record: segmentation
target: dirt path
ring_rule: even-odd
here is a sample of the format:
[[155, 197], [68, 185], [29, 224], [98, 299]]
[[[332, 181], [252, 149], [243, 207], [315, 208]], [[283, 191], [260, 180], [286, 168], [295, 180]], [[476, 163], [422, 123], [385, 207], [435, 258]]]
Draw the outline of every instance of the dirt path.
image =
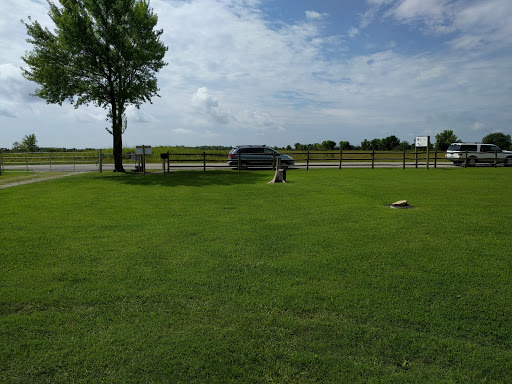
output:
[[86, 172], [73, 172], [69, 173], [64, 173], [53, 176], [39, 178], [31, 179], [17, 181], [0, 185], [0, 189], [2, 189], [22, 185], [40, 182], [49, 180], [56, 179], [68, 176], [80, 174]]

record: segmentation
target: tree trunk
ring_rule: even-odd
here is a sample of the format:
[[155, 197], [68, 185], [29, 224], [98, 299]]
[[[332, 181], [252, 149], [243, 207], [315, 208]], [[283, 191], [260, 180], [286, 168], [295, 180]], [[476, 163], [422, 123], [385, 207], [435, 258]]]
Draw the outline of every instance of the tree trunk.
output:
[[115, 167], [114, 172], [125, 172], [123, 165], [122, 156], [122, 151], [123, 147], [122, 142], [122, 133], [120, 128], [116, 127], [113, 131], [113, 149], [114, 161]]
[[112, 102], [112, 125], [113, 145], [114, 167], [114, 172], [125, 172], [123, 165], [122, 158], [122, 152], [123, 148], [122, 141], [122, 111], [118, 110], [118, 107], [115, 102]]

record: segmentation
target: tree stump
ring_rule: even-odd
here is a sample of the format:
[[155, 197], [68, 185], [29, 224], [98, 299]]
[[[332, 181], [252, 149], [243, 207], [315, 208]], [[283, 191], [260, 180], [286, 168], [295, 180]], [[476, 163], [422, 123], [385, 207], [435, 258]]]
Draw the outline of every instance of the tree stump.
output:
[[286, 169], [277, 169], [274, 177], [268, 184], [275, 183], [286, 183]]
[[276, 160], [276, 170], [274, 178], [268, 183], [286, 183], [286, 167], [282, 167], [281, 164], [281, 159], [278, 157]]

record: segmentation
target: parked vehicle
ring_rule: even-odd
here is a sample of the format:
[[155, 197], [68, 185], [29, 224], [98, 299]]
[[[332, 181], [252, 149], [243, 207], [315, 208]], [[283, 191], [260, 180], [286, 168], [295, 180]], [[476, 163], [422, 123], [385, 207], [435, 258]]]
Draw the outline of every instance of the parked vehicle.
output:
[[447, 148], [446, 159], [451, 161], [456, 165], [463, 165], [467, 160], [467, 166], [473, 167], [478, 163], [483, 163], [494, 164], [495, 160], [498, 163], [502, 163], [506, 166], [512, 166], [512, 151], [503, 151], [497, 146], [492, 144], [474, 143], [453, 143]]
[[278, 151], [263, 145], [241, 145], [239, 146], [233, 147], [229, 153], [228, 164], [230, 166], [238, 167], [239, 161], [239, 155], [240, 157], [240, 164], [244, 169], [250, 166], [255, 167], [265, 167], [272, 166], [278, 157], [281, 159], [281, 164], [287, 166], [294, 165], [294, 161], [292, 157], [284, 154], [280, 154]]

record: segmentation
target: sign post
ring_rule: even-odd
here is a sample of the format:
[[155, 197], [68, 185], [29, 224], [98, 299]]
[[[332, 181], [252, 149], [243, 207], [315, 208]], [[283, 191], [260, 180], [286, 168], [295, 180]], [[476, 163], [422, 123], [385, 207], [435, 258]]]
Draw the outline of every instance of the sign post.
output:
[[145, 156], [147, 155], [151, 155], [152, 151], [151, 146], [147, 146], [144, 145], [140, 146], [136, 146], [136, 155], [140, 155], [141, 157], [141, 165], [142, 171], [145, 176], [146, 173], [146, 165]]
[[[417, 148], [426, 147], [426, 168], [429, 169], [429, 160], [430, 140], [430, 136], [425, 136], [421, 137], [416, 137], [415, 142], [415, 149], [417, 152]], [[416, 162], [417, 160], [417, 155], [416, 157]]]

